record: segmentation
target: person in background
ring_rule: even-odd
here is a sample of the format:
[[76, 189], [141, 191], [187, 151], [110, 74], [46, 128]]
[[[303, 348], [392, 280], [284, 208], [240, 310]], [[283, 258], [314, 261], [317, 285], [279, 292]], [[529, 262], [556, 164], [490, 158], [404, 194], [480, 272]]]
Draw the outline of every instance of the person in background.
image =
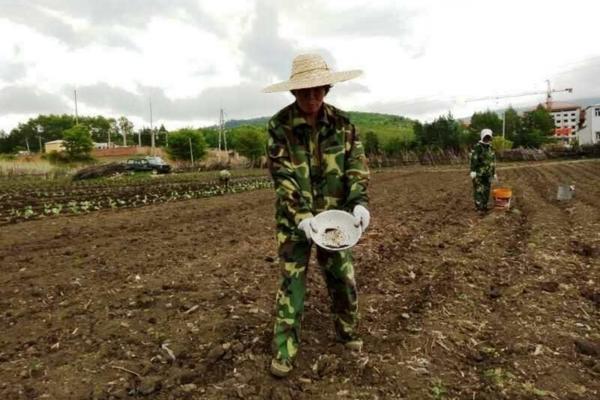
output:
[[[263, 92], [291, 91], [296, 101], [281, 110], [269, 121], [267, 151], [268, 163], [276, 194], [276, 224], [278, 251], [282, 276], [276, 298], [276, 311], [273, 342], [274, 354], [270, 368], [271, 373], [278, 377], [285, 377], [291, 372], [300, 342], [300, 328], [304, 305], [306, 273], [311, 251], [312, 218], [318, 213], [333, 209], [344, 210], [354, 215], [356, 224], [362, 225], [363, 232], [368, 226], [370, 219], [367, 191], [369, 175], [364, 149], [357, 132], [346, 113], [324, 102], [332, 84], [357, 77], [362, 71], [331, 72], [319, 54], [298, 55], [293, 61], [290, 80], [266, 87]], [[332, 303], [332, 311], [337, 338], [347, 349], [360, 351], [363, 343], [357, 332], [358, 316], [357, 288], [350, 250], [331, 252], [317, 247], [317, 260], [324, 275]]]
[[470, 156], [470, 174], [473, 184], [473, 193], [476, 210], [484, 213], [488, 211], [488, 205], [492, 180], [498, 180], [495, 169], [496, 159], [491, 143], [492, 143], [493, 133], [490, 129], [483, 129], [480, 134], [480, 141], [474, 147]]

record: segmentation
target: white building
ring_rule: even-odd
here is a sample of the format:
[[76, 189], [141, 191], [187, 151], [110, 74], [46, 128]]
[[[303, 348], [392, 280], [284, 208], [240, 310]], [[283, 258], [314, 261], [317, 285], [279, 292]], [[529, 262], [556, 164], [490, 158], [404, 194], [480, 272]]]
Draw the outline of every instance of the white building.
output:
[[65, 151], [64, 140], [55, 140], [53, 141], [45, 142], [44, 147], [45, 145], [45, 152], [48, 153], [54, 151], [58, 152]]
[[576, 133], [579, 128], [581, 108], [578, 105], [560, 102], [552, 102], [550, 112], [554, 120], [555, 128], [554, 136], [560, 138], [566, 144], [572, 143], [577, 137]]
[[597, 104], [586, 107], [585, 112], [585, 121], [583, 126], [577, 133], [578, 141], [580, 145], [590, 145], [600, 143], [600, 104]]

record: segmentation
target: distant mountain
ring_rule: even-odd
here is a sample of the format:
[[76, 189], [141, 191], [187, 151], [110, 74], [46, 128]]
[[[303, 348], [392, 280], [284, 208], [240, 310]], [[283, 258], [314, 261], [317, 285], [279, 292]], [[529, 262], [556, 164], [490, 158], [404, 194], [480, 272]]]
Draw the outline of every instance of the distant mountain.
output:
[[[393, 137], [399, 137], [403, 139], [408, 139], [412, 138], [412, 126], [414, 121], [402, 116], [388, 114], [352, 111], [348, 112], [352, 121], [360, 132], [364, 133], [371, 131], [377, 133], [381, 140], [385, 142]], [[270, 117], [256, 117], [256, 118], [226, 121], [225, 126], [229, 129], [233, 129], [244, 125], [265, 127]], [[215, 126], [210, 128], [217, 128]]]
[[267, 123], [270, 117], [258, 117], [254, 118], [248, 119], [233, 120], [229, 120], [225, 122], [225, 127], [231, 129], [231, 128], [235, 128], [243, 125], [260, 126], [266, 126]]

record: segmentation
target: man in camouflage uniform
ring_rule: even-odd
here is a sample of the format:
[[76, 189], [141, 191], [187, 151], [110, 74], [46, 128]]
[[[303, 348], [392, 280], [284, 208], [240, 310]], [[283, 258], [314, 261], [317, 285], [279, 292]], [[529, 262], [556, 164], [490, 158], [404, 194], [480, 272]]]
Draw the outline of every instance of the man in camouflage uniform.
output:
[[493, 132], [489, 129], [483, 129], [481, 132], [481, 139], [474, 147], [470, 156], [470, 176], [473, 182], [474, 194], [474, 201], [477, 210], [481, 212], [487, 212], [492, 179], [497, 180], [495, 169], [495, 154], [491, 145]]
[[[267, 150], [269, 169], [275, 184], [277, 241], [282, 275], [280, 287], [277, 293], [273, 345], [275, 354], [271, 364], [271, 372], [278, 377], [288, 376], [299, 347], [301, 318], [303, 313], [306, 275], [311, 251], [311, 221], [314, 215], [325, 210], [338, 209], [353, 213], [357, 223], [366, 229], [371, 218], [367, 209], [367, 185], [369, 176], [363, 146], [346, 113], [322, 101], [333, 83], [343, 80], [330, 72], [322, 59], [315, 55], [302, 55], [295, 59], [290, 82], [272, 86], [264, 91], [291, 90], [297, 101], [280, 111], [269, 121]], [[317, 261], [325, 277], [332, 304], [331, 308], [338, 339], [351, 349], [360, 350], [362, 342], [356, 332], [358, 317], [357, 292], [350, 250], [334, 252], [317, 247]], [[303, 79], [293, 80], [300, 75]]]

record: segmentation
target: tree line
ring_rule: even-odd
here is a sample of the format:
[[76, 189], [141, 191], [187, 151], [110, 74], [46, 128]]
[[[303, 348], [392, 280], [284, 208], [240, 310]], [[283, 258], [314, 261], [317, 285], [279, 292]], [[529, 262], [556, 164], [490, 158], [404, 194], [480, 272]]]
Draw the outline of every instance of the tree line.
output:
[[[148, 126], [135, 129], [134, 124], [124, 116], [116, 119], [99, 116], [81, 116], [77, 120], [71, 115], [40, 115], [18, 125], [8, 134], [0, 131], [0, 153], [13, 154], [23, 151], [34, 153], [41, 153], [45, 142], [64, 139], [65, 153], [62, 158], [53, 154], [55, 160], [71, 161], [87, 159], [95, 143], [109, 143], [120, 146], [130, 146], [134, 145], [151, 146], [152, 131]], [[186, 160], [191, 159], [190, 144], [195, 158], [200, 159], [206, 154], [207, 148], [218, 148], [219, 131], [215, 128], [184, 128], [173, 131], [169, 131], [162, 125], [154, 130], [155, 146], [164, 148], [173, 159]], [[244, 125], [226, 130], [228, 149], [237, 152], [246, 157], [255, 165], [263, 154], [266, 143], [266, 131], [264, 127]]]
[[[466, 151], [479, 140], [479, 132], [484, 128], [492, 129], [496, 137], [493, 145], [498, 149], [508, 149], [514, 147], [536, 148], [553, 141], [554, 123], [551, 114], [541, 104], [533, 110], [520, 115], [511, 107], [504, 112], [505, 141], [501, 137], [503, 122], [497, 113], [489, 110], [472, 114], [469, 124], [462, 123], [451, 114], [443, 115], [430, 122], [423, 123], [396, 116], [366, 113], [354, 113], [361, 130], [361, 135], [367, 156], [380, 155], [394, 157], [408, 151], [421, 152], [433, 149], [456, 152]], [[40, 115], [18, 125], [8, 135], [0, 133], [0, 153], [15, 153], [22, 150], [38, 153], [45, 142], [56, 140], [66, 140], [67, 154], [72, 159], [83, 159], [93, 147], [93, 143], [111, 143], [122, 146], [139, 145], [150, 146], [152, 132], [149, 127], [135, 129], [134, 124], [125, 117], [114, 119], [101, 116], [79, 116], [77, 123], [72, 115]], [[154, 129], [155, 145], [166, 149], [173, 159], [190, 160], [190, 145], [196, 159], [202, 158], [208, 148], [217, 148], [219, 144], [219, 131], [216, 127], [202, 128], [184, 128], [170, 132], [163, 125]], [[249, 159], [253, 166], [264, 156], [267, 134], [263, 123], [254, 125], [238, 125], [226, 130], [228, 150], [235, 151]]]
[[362, 136], [367, 155], [383, 155], [393, 157], [407, 151], [423, 151], [435, 149], [458, 152], [470, 149], [479, 139], [480, 131], [485, 128], [492, 129], [495, 135], [494, 145], [497, 150], [508, 149], [515, 147], [532, 148], [539, 148], [543, 145], [554, 141], [554, 122], [552, 116], [541, 103], [533, 110], [520, 115], [514, 108], [510, 107], [504, 113], [505, 120], [504, 125], [505, 139], [502, 139], [503, 123], [502, 118], [494, 111], [475, 112], [472, 116], [468, 125], [458, 120], [450, 113], [443, 115], [428, 123], [413, 122], [413, 135], [411, 139], [395, 137], [383, 144], [376, 129], [369, 130]]

